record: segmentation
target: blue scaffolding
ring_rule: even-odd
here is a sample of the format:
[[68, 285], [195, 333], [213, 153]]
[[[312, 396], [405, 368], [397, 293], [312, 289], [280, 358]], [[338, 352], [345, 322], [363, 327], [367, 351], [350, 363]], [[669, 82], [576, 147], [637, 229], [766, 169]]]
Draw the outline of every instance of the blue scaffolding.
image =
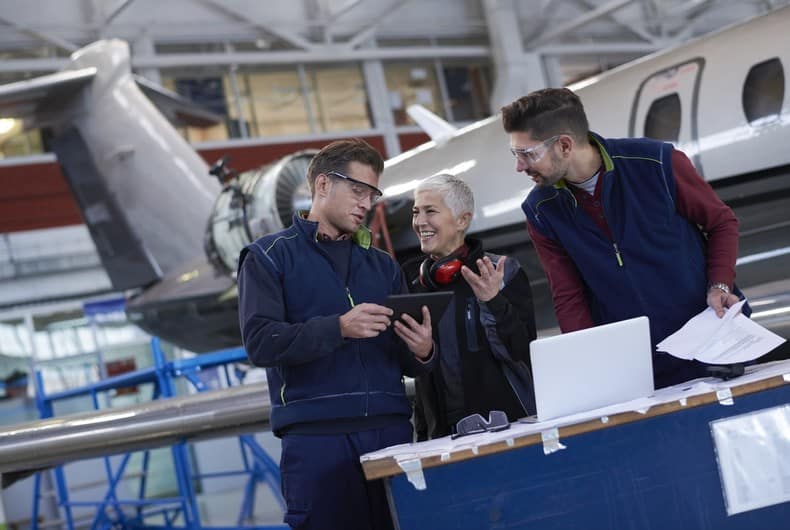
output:
[[[166, 498], [146, 498], [146, 480], [150, 462], [150, 450], [142, 451], [142, 473], [136, 499], [119, 499], [118, 488], [133, 452], [123, 454], [119, 463], [114, 466], [109, 456], [103, 459], [108, 488], [103, 498], [93, 501], [71, 501], [63, 466], [54, 467], [55, 487], [58, 506], [67, 529], [75, 530], [74, 508], [88, 506], [95, 508], [95, 515], [90, 526], [91, 530], [113, 528], [143, 528], [168, 530], [197, 529], [223, 530], [232, 528], [257, 529], [285, 529], [286, 525], [244, 525], [253, 519], [256, 492], [258, 485], [266, 485], [284, 511], [285, 504], [280, 493], [280, 473], [277, 465], [252, 435], [242, 435], [237, 437], [243, 464], [242, 469], [215, 473], [195, 474], [190, 465], [187, 442], [179, 442], [171, 447], [176, 479], [178, 496]], [[209, 389], [197, 375], [201, 370], [221, 366], [227, 384], [232, 385], [229, 364], [248, 359], [244, 348], [235, 348], [201, 355], [192, 359], [167, 361], [158, 338], [152, 338], [151, 345], [154, 362], [153, 367], [106, 379], [94, 384], [48, 395], [45, 391], [41, 371], [35, 372], [36, 402], [41, 418], [53, 418], [53, 404], [58, 401], [81, 396], [90, 396], [94, 409], [99, 410], [99, 395], [104, 392], [145, 383], [154, 383], [153, 399], [175, 397], [175, 378], [184, 377], [199, 393]], [[202, 524], [194, 485], [196, 480], [246, 475], [244, 491], [235, 527], [206, 526]], [[41, 472], [35, 475], [31, 529], [39, 530], [38, 518], [42, 496]], [[157, 518], [158, 524], [150, 523], [153, 518]]]

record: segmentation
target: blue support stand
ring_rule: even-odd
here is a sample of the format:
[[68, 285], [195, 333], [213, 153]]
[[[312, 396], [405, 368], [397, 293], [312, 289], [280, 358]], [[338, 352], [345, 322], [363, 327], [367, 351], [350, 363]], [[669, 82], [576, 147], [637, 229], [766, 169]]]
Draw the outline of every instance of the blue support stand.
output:
[[[95, 513], [90, 526], [91, 530], [115, 528], [156, 529], [221, 530], [217, 527], [204, 526], [201, 520], [195, 489], [195, 480], [223, 476], [246, 475], [243, 497], [234, 528], [287, 529], [286, 525], [244, 526], [253, 519], [257, 486], [261, 484], [267, 486], [281, 507], [285, 510], [285, 503], [281, 496], [279, 467], [251, 435], [241, 435], [238, 440], [243, 462], [243, 470], [198, 475], [193, 472], [188, 444], [182, 441], [171, 447], [178, 493], [178, 497], [146, 499], [147, 474], [150, 467], [150, 451], [142, 451], [142, 473], [136, 499], [120, 499], [117, 490], [127, 468], [132, 453], [125, 453], [114, 470], [110, 457], [103, 458], [107, 484], [106, 492], [102, 499], [94, 501], [71, 501], [63, 466], [54, 468], [55, 485], [59, 507], [67, 530], [75, 530], [73, 507], [95, 506]], [[153, 398], [170, 398], [176, 396], [175, 377], [184, 377], [199, 392], [209, 390], [196, 374], [202, 370], [221, 366], [228, 386], [232, 382], [228, 365], [248, 359], [242, 347], [201, 355], [189, 360], [167, 361], [158, 338], [151, 340], [154, 367], [111, 378], [80, 388], [46, 395], [40, 371], [35, 373], [36, 401], [41, 419], [53, 417], [53, 402], [75, 397], [90, 395], [94, 409], [99, 410], [99, 393], [144, 383], [154, 384]], [[31, 529], [37, 530], [41, 497], [41, 472], [34, 477], [34, 495]], [[163, 525], [150, 523], [153, 518], [165, 521]]]

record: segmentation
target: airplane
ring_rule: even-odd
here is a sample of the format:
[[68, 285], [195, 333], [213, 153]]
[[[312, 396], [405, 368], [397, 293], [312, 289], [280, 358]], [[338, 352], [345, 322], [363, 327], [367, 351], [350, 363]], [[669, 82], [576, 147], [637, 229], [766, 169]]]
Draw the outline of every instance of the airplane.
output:
[[[99, 41], [74, 53], [65, 71], [0, 87], [0, 117], [24, 117], [28, 126], [49, 125], [55, 132], [54, 151], [75, 196], [114, 288], [128, 291], [127, 314], [131, 321], [153, 334], [196, 353], [239, 345], [235, 272], [239, 250], [251, 240], [289, 225], [294, 210], [309, 208], [310, 197], [303, 177], [313, 151], [297, 152], [267, 166], [234, 176], [221, 162], [213, 170], [221, 182], [210, 180], [208, 167], [143, 93], [151, 93], [170, 118], [204, 123], [211, 117], [191, 111], [184, 101], [131, 75], [128, 45], [120, 40]], [[784, 29], [790, 22], [790, 6], [644, 58], [570, 86], [584, 101], [592, 129], [606, 136], [650, 136], [673, 142], [690, 156], [700, 172], [739, 216], [741, 237], [736, 281], [753, 300], [754, 318], [784, 337], [790, 337], [790, 242], [787, 236], [790, 216], [790, 105], [785, 71], [790, 63], [790, 38]], [[419, 109], [415, 114], [435, 139], [388, 160], [381, 179], [388, 231], [398, 259], [407, 259], [419, 250], [411, 227], [411, 193], [421, 178], [443, 171], [464, 177], [476, 195], [476, 213], [468, 234], [480, 237], [488, 250], [518, 257], [531, 279], [539, 331], [557, 332], [548, 284], [527, 236], [520, 204], [533, 184], [517, 171], [497, 116], [458, 130]]]

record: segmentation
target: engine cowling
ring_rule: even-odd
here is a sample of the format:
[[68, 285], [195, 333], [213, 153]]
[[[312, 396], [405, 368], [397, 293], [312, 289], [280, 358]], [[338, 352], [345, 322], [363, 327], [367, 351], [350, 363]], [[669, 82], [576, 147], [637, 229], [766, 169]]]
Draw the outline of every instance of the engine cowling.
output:
[[305, 178], [310, 161], [315, 154], [316, 150], [305, 150], [292, 154], [264, 167], [243, 173], [224, 187], [216, 201], [208, 222], [205, 245], [208, 256], [215, 265], [233, 274], [237, 270], [239, 253], [247, 244], [264, 235], [281, 230], [291, 225], [293, 213], [300, 210], [309, 210], [311, 203], [311, 195]]

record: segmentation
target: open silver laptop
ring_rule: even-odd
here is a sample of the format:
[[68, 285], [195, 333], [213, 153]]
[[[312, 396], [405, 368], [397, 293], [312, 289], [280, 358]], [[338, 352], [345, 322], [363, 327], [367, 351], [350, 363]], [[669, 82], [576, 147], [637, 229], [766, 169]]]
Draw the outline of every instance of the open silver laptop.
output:
[[652, 365], [651, 344], [648, 318], [645, 316], [533, 341], [530, 346], [537, 413], [537, 420], [543, 421], [651, 395], [654, 391]]

